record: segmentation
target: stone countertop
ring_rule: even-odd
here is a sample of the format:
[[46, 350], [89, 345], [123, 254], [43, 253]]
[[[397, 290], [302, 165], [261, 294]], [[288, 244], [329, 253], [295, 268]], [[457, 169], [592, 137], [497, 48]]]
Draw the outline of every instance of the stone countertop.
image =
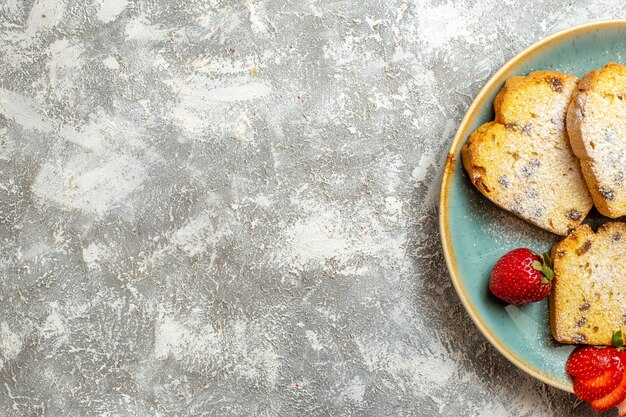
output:
[[439, 242], [436, 205], [442, 165], [454, 131], [476, 92], [503, 63], [523, 48], [555, 31], [594, 19], [624, 16], [626, 5], [620, 1], [490, 1], [169, 0], [7, 0], [0, 9], [0, 416], [326, 416], [440, 415], [471, 416], [592, 416], [590, 409], [575, 398], [527, 377], [497, 353], [475, 329], [450, 284]]

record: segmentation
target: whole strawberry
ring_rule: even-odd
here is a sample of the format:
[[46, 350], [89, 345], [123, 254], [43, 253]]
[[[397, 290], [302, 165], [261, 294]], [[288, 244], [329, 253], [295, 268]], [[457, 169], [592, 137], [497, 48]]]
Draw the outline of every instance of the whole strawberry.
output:
[[500, 299], [510, 304], [520, 305], [542, 300], [549, 294], [551, 287], [551, 281], [554, 275], [551, 266], [551, 259], [547, 253], [539, 255], [529, 249], [519, 248], [509, 252], [499, 259], [492, 271], [489, 284], [490, 291]]

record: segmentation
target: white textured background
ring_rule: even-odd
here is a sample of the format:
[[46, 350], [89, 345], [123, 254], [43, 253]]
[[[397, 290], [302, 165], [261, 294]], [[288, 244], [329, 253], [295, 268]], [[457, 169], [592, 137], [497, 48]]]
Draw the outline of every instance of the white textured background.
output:
[[550, 33], [588, 20], [626, 15], [622, 1], [501, 1], [317, 0], [299, 1], [5, 0], [0, 3], [0, 416], [339, 416], [548, 416], [593, 415], [585, 404], [576, 406], [574, 397], [532, 380], [502, 358], [475, 330], [453, 290], [441, 254], [436, 215], [440, 171], [455, 128], [477, 91], [495, 70], [518, 51]]

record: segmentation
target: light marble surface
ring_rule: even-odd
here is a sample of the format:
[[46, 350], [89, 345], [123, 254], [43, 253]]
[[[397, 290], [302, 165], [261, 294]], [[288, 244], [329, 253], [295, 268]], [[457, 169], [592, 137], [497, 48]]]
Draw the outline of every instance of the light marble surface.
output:
[[5, 0], [0, 6], [0, 416], [336, 416], [434, 415], [465, 416], [591, 416], [590, 408], [516, 370], [477, 333], [450, 284], [439, 244], [436, 204], [442, 164], [455, 129], [476, 92], [496, 69], [522, 48], [551, 33], [590, 20], [625, 15], [626, 5], [619, 1], [503, 1], [159, 0]]

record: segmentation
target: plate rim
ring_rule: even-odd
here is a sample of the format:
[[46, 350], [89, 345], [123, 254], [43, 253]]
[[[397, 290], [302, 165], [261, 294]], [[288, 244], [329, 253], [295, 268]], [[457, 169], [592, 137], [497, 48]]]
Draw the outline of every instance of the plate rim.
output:
[[470, 121], [474, 119], [478, 108], [495, 85], [503, 82], [510, 69], [522, 61], [539, 52], [544, 48], [556, 42], [561, 41], [573, 35], [614, 26], [621, 26], [626, 27], [626, 19], [609, 19], [589, 22], [562, 30], [543, 38], [520, 51], [495, 72], [480, 90], [467, 110], [458, 127], [449, 148], [441, 180], [439, 206], [439, 230], [445, 261], [456, 292], [469, 316], [482, 334], [501, 354], [518, 368], [533, 377], [549, 385], [567, 392], [574, 393], [572, 384], [565, 384], [543, 372], [523, 360], [497, 339], [484, 323], [467, 294], [461, 280], [451, 240], [448, 217], [450, 183], [456, 162], [455, 157], [467, 134]]

